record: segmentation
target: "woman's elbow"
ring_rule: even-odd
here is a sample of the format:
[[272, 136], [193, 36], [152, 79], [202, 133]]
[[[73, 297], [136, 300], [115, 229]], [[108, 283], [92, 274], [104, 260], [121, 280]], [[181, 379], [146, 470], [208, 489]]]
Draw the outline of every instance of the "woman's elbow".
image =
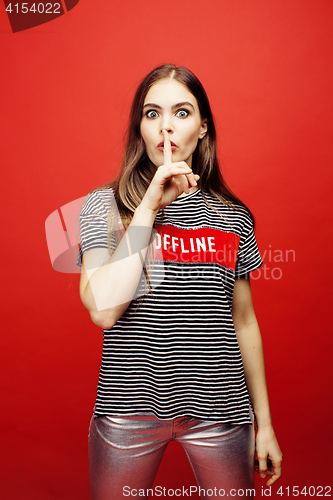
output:
[[90, 317], [93, 323], [100, 327], [101, 328], [106, 330], [110, 330], [113, 327], [117, 320], [110, 314], [106, 314], [105, 312], [93, 311], [91, 312], [90, 313]]

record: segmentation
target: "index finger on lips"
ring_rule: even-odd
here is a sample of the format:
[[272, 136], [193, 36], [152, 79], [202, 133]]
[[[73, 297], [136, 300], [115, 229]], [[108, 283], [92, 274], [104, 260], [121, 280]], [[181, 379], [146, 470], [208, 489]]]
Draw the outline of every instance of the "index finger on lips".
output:
[[165, 130], [163, 130], [164, 146], [164, 164], [168, 164], [172, 163], [172, 152], [170, 140], [168, 132]]

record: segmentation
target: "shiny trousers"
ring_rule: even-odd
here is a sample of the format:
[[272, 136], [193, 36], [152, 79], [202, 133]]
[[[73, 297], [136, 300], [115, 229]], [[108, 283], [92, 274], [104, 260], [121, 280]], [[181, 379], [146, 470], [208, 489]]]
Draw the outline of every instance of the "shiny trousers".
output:
[[104, 416], [91, 420], [89, 436], [89, 463], [91, 496], [91, 500], [120, 500], [126, 498], [169, 497], [162, 489], [165, 485], [161, 485], [154, 491], [152, 487], [155, 476], [168, 443], [173, 440], [181, 443], [194, 473], [197, 483], [191, 490], [175, 491], [174, 495], [182, 498], [194, 495], [195, 486], [202, 499], [212, 498], [251, 496], [245, 490], [254, 488], [254, 452], [255, 446], [254, 425], [248, 424], [240, 425], [222, 424], [211, 421], [203, 421], [188, 417], [162, 420], [149, 413], [123, 417]]

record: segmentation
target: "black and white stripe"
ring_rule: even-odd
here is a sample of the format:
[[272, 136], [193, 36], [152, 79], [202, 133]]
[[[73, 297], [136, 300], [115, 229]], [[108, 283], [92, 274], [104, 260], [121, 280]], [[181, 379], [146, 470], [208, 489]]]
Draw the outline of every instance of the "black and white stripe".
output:
[[[111, 330], [104, 330], [103, 352], [94, 415], [129, 415], [135, 412], [150, 411], [162, 419], [186, 416], [237, 424], [251, 423], [249, 411], [249, 397], [245, 383], [241, 356], [233, 324], [231, 310], [233, 289], [235, 279], [260, 267], [262, 263], [253, 231], [252, 221], [242, 206], [233, 211], [209, 193], [205, 193], [206, 200], [222, 215], [210, 208], [199, 190], [191, 194], [177, 199], [156, 216], [156, 224], [171, 226], [188, 231], [199, 228], [211, 228], [234, 234], [240, 237], [239, 247], [235, 272], [215, 262], [155, 262], [152, 278], [153, 294], [149, 294], [143, 299], [135, 298]], [[92, 248], [107, 247], [107, 220], [108, 208], [113, 198], [112, 189], [108, 188], [89, 194], [82, 208], [80, 219], [81, 231], [81, 254], [78, 260], [80, 266], [82, 253]]]

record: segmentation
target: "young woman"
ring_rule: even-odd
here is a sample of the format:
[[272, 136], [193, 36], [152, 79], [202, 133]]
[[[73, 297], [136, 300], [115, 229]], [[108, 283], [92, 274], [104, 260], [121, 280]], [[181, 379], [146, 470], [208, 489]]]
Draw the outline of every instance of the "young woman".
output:
[[[207, 95], [199, 80], [188, 69], [167, 64], [156, 68], [143, 79], [134, 97], [123, 164], [117, 180], [89, 194], [80, 212], [81, 248], [79, 262], [82, 266], [80, 296], [93, 322], [104, 329], [104, 343], [97, 398], [89, 434], [90, 483], [93, 500], [119, 499], [125, 496], [153, 496], [152, 484], [167, 444], [172, 440], [179, 441], [185, 450], [200, 488], [201, 497], [230, 495], [237, 496], [237, 491], [254, 486], [255, 446], [258, 459], [257, 469], [262, 477], [271, 476], [266, 485], [271, 486], [281, 475], [282, 456], [273, 430], [267, 393], [261, 336], [252, 303], [249, 273], [262, 265], [253, 230], [254, 223], [252, 213], [228, 188], [220, 172], [216, 151], [216, 133]], [[257, 427], [255, 439], [253, 411]]]

